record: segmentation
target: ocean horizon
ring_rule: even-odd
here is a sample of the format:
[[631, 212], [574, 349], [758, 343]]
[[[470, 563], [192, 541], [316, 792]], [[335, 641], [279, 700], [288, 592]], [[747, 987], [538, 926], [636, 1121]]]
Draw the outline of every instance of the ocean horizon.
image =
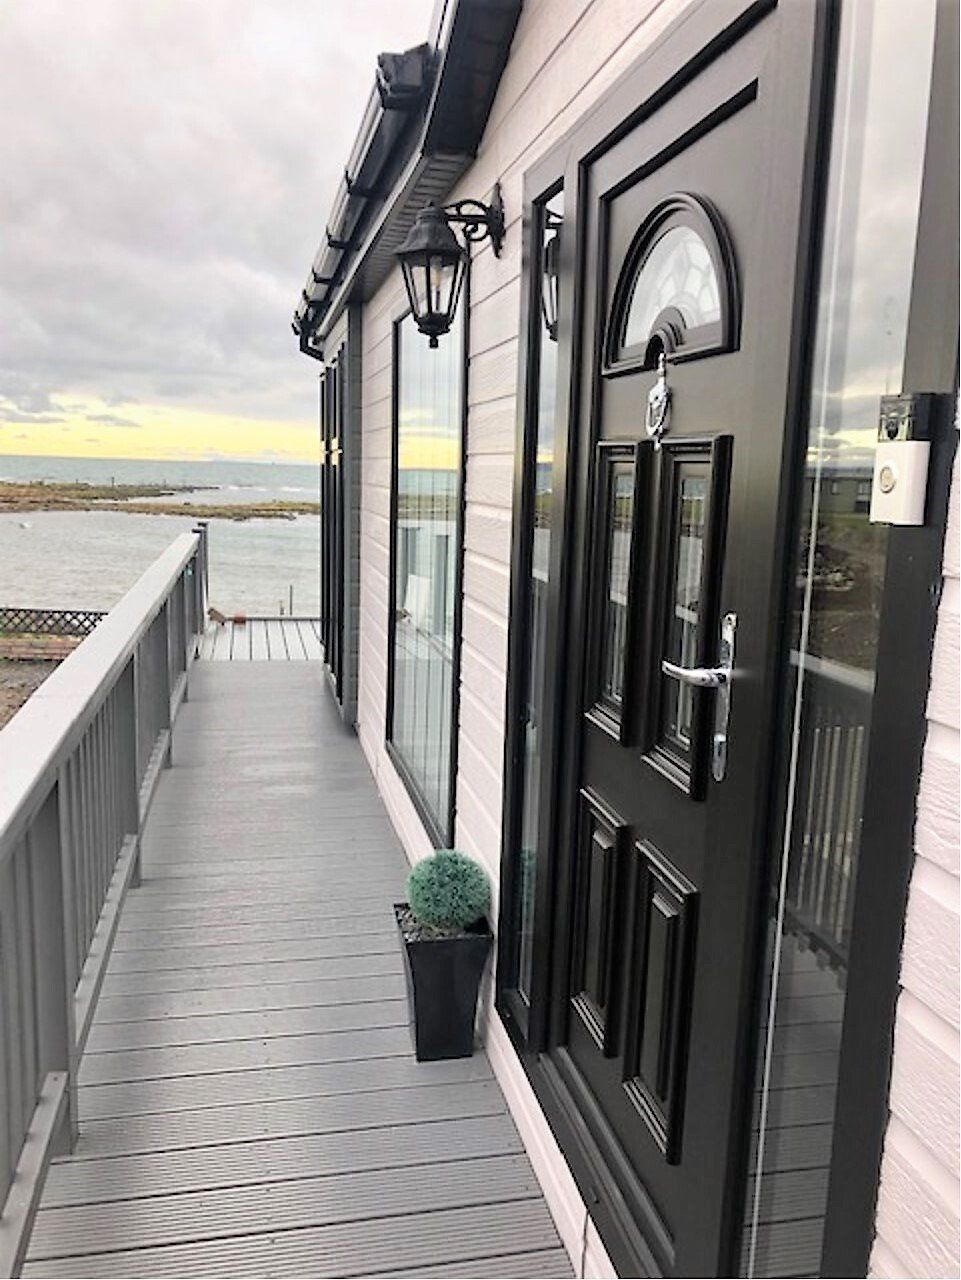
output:
[[[105, 609], [111, 608], [174, 538], [194, 525], [189, 517], [94, 511], [53, 511], [0, 514], [0, 606]], [[266, 461], [142, 459], [0, 455], [0, 481], [111, 484], [149, 484], [187, 486], [176, 500], [222, 506], [279, 500], [319, 500], [320, 468], [315, 464]], [[209, 522], [210, 562], [210, 602], [225, 613], [274, 614], [288, 611], [292, 595], [295, 615], [317, 616], [320, 603], [320, 530], [317, 516], [298, 516], [293, 519], [256, 519], [244, 522], [216, 519]]]

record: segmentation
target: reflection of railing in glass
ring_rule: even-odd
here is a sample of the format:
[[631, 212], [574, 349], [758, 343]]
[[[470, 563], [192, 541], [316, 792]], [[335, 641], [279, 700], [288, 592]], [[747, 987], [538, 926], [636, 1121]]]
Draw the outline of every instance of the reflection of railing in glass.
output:
[[634, 462], [615, 462], [611, 464], [608, 502], [609, 538], [607, 552], [607, 589], [604, 603], [605, 619], [601, 660], [601, 695], [606, 700], [619, 705], [623, 699], [627, 634], [628, 600], [632, 532], [634, 513]]
[[[795, 808], [791, 842], [796, 854], [790, 865], [784, 927], [808, 947], [826, 957], [832, 965], [843, 970], [847, 965], [861, 820], [862, 798], [874, 679], [872, 673], [808, 656], [804, 661], [804, 698], [799, 742]], [[791, 660], [796, 671], [800, 659], [795, 651]]]
[[[690, 667], [697, 665], [697, 646], [701, 580], [706, 523], [707, 477], [687, 475], [682, 479], [676, 512], [674, 580], [672, 610], [669, 619], [665, 657], [679, 666]], [[668, 677], [665, 704], [665, 735], [685, 752], [689, 750], [695, 691], [692, 687]]]

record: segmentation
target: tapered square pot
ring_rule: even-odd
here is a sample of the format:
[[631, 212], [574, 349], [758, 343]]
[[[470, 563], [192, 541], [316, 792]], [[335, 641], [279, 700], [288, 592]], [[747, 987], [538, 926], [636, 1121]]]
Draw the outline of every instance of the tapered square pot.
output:
[[492, 943], [492, 933], [486, 921], [481, 921], [458, 936], [433, 938], [419, 936], [420, 931], [409, 928], [405, 920], [407, 904], [393, 904], [404, 955], [412, 1034], [417, 1061], [426, 1061], [470, 1057], [473, 1052], [477, 998], [480, 980]]

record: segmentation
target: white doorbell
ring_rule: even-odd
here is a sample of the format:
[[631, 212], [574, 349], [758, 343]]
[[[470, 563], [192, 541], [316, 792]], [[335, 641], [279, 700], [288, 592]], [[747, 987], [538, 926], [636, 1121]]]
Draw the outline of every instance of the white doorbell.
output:
[[881, 398], [878, 440], [875, 454], [870, 513], [870, 522], [903, 526], [918, 526], [924, 524], [924, 517], [930, 447], [930, 415], [932, 394], [924, 393], [887, 396]]

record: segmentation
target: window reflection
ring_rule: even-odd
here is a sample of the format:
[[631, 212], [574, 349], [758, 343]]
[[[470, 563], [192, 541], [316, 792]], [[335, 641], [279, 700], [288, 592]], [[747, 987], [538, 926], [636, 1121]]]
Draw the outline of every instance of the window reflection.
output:
[[538, 795], [545, 695], [548, 590], [552, 528], [555, 403], [557, 368], [556, 317], [557, 264], [563, 216], [563, 191], [537, 208], [541, 274], [552, 273], [552, 305], [542, 307], [532, 354], [536, 362], [536, 402], [530, 424], [525, 479], [528, 488], [530, 523], [528, 530], [528, 594], [526, 635], [527, 643], [522, 672], [524, 707], [523, 753], [516, 785], [521, 790], [520, 845], [514, 882], [515, 984], [523, 999], [529, 1003], [533, 964], [534, 897], [540, 812]]
[[631, 552], [634, 517], [635, 464], [633, 458], [629, 461], [612, 462], [609, 468], [607, 502], [606, 559], [604, 614], [601, 653], [601, 699], [619, 709], [623, 701], [630, 582]]
[[[671, 608], [668, 619], [665, 657], [678, 666], [696, 667], [701, 584], [705, 541], [708, 492], [708, 477], [701, 468], [684, 465], [679, 468], [678, 487], [672, 526], [673, 584]], [[695, 688], [670, 677], [666, 681], [664, 734], [683, 753], [689, 753]]]
[[900, 7], [877, 0], [851, 0], [842, 7], [834, 128], [827, 203], [808, 448], [799, 539], [788, 691], [790, 759], [782, 848], [773, 860], [761, 1044], [741, 1259], [742, 1276], [816, 1276], [820, 1273], [852, 915], [855, 893], [887, 530], [869, 523], [870, 484], [880, 396], [900, 389], [917, 225], [934, 31], [935, 0]]
[[394, 615], [391, 741], [417, 797], [438, 830], [434, 834], [443, 842], [449, 841], [453, 686], [455, 675], [454, 619], [458, 555], [457, 532], [460, 497], [463, 354], [459, 319], [432, 350], [408, 315], [399, 325], [397, 334], [396, 511], [394, 531]]
[[675, 226], [669, 228], [652, 246], [639, 271], [633, 289], [624, 327], [623, 346], [630, 347], [647, 341], [658, 318], [667, 307], [676, 308], [688, 329], [720, 321], [721, 313], [719, 285], [709, 250], [695, 230], [687, 226]]

